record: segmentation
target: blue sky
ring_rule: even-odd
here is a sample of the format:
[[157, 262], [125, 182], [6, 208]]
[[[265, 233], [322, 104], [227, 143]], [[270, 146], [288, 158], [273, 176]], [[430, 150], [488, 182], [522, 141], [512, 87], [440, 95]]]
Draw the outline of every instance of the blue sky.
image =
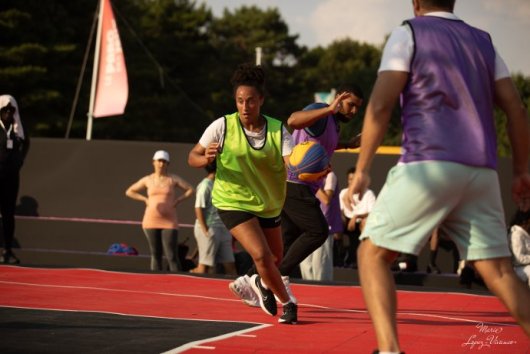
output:
[[[283, 18], [289, 27], [290, 33], [299, 35], [298, 44], [305, 45], [311, 48], [319, 45], [326, 46], [336, 39], [348, 38], [376, 45], [382, 45], [387, 34], [405, 19], [412, 17], [412, 6], [410, 0], [197, 0], [198, 3], [204, 3], [211, 8], [216, 16], [221, 16], [224, 8], [232, 10], [243, 5], [255, 5], [261, 8], [278, 8]], [[489, 32], [497, 49], [506, 62], [512, 73], [518, 72], [530, 77], [530, 52], [529, 48], [530, 38], [530, 0], [456, 0], [455, 14], [470, 24]]]

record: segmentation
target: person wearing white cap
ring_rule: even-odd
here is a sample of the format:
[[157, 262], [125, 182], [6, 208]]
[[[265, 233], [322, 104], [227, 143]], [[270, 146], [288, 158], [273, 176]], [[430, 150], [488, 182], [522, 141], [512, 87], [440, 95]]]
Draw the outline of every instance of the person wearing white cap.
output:
[[[179, 203], [193, 195], [194, 189], [190, 184], [177, 175], [168, 173], [168, 166], [170, 162], [169, 152], [162, 150], [157, 150], [153, 157], [154, 172], [140, 179], [129, 187], [126, 191], [126, 196], [132, 199], [144, 202], [146, 206], [142, 224], [143, 229], [149, 244], [151, 260], [150, 270], [155, 271], [162, 271], [162, 248], [171, 272], [182, 270], [176, 251], [179, 225], [177, 216], [176, 207]], [[178, 196], [175, 189], [180, 189], [185, 192]]]
[[17, 103], [13, 96], [7, 95], [0, 95], [0, 161], [0, 213], [2, 216], [4, 249], [0, 258], [0, 263], [8, 264], [20, 262], [12, 251], [12, 246], [14, 238], [15, 224], [15, 220], [14, 216], [20, 181], [19, 174], [29, 147], [29, 140], [25, 135], [21, 122]]

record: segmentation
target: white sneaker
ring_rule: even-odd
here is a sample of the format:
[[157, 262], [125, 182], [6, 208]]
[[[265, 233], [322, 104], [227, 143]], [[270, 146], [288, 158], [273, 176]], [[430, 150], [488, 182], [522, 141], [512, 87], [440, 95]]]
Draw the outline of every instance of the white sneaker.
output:
[[234, 282], [229, 283], [229, 288], [235, 296], [241, 299], [246, 305], [254, 307], [260, 307], [259, 299], [251, 287], [250, 282], [250, 277], [247, 275], [238, 277]]
[[[298, 304], [296, 297], [292, 294], [292, 291], [290, 285], [290, 280], [289, 276], [281, 276], [282, 280], [290, 299], [290, 301], [294, 303], [294, 304]], [[281, 302], [277, 296], [275, 295], [276, 300], [281, 303]]]

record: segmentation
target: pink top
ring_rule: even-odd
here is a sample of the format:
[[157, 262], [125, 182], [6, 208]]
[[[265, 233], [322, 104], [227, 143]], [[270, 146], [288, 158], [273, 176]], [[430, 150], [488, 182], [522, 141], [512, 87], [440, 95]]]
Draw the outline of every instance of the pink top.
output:
[[171, 176], [167, 177], [162, 184], [156, 186], [155, 182], [154, 175], [146, 176], [146, 181], [148, 202], [145, 211], [142, 223], [142, 227], [145, 229], [178, 229], [178, 220], [175, 206], [174, 205], [176, 199], [175, 192], [175, 186], [178, 182]]

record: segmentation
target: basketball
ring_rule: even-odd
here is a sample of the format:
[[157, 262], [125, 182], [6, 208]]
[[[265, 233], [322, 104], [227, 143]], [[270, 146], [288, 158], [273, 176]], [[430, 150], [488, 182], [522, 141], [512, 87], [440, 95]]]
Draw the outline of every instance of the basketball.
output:
[[308, 141], [297, 144], [294, 148], [289, 158], [288, 168], [289, 172], [294, 174], [302, 181], [313, 182], [318, 180], [325, 176], [329, 171], [329, 161], [327, 153], [324, 147], [319, 143], [312, 141]]

